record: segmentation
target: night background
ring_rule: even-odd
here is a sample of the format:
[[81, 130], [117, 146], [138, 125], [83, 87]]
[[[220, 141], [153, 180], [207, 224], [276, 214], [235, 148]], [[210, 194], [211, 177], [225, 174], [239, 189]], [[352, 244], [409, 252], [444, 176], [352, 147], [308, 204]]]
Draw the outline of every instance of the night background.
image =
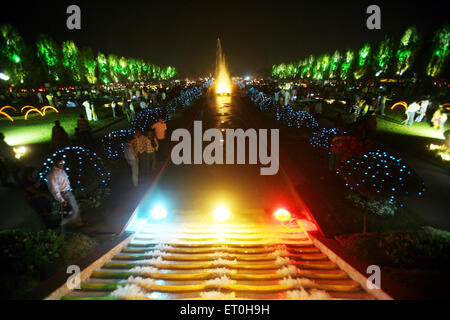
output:
[[[1, 23], [12, 23], [28, 42], [33, 42], [38, 33], [47, 33], [58, 42], [72, 40], [80, 46], [88, 46], [97, 51], [129, 57], [146, 59], [158, 65], [174, 65], [181, 77], [192, 77], [208, 75], [214, 71], [216, 39], [221, 38], [231, 74], [241, 76], [258, 73], [269, 74], [272, 65], [287, 61], [297, 61], [301, 57], [311, 54], [316, 55], [335, 50], [358, 49], [366, 42], [378, 43], [387, 33], [399, 38], [407, 27], [415, 24], [425, 38], [431, 41], [433, 32], [448, 19], [448, 1], [413, 2], [404, 0], [396, 1], [238, 1], [150, 1], [35, 1], [26, 3], [10, 2], [3, 4]], [[79, 4], [82, 14], [82, 29], [70, 31], [66, 27], [66, 7], [71, 4]], [[366, 26], [366, 8], [373, 3], [381, 6], [382, 30], [368, 30]]]

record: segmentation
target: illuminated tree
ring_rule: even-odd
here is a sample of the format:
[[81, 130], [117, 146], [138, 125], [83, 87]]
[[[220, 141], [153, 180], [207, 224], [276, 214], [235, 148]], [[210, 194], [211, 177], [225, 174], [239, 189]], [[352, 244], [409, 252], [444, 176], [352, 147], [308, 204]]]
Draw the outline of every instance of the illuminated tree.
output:
[[79, 49], [73, 41], [65, 41], [62, 45], [62, 63], [68, 72], [70, 78], [76, 82], [81, 82], [82, 78], [81, 66], [82, 66], [80, 54]]
[[9, 76], [9, 81], [15, 84], [23, 83], [28, 74], [26, 69], [24, 66], [24, 57], [26, 46], [23, 39], [14, 27], [8, 24], [0, 26], [0, 64], [2, 69], [1, 71]]
[[108, 65], [110, 73], [111, 79], [113, 79], [115, 83], [119, 82], [120, 70], [119, 64], [119, 60], [117, 56], [112, 54], [109, 54], [107, 59], [108, 61]]
[[307, 60], [307, 64], [306, 62], [304, 69], [302, 71], [302, 78], [304, 74], [307, 78], [311, 78], [315, 59], [313, 55], [310, 55]]
[[131, 58], [132, 59], [128, 59], [128, 61], [127, 65], [129, 78], [128, 79], [133, 82], [136, 81], [137, 75], [136, 63], [137, 63], [135, 59]]
[[51, 81], [60, 81], [63, 73], [61, 60], [62, 56], [61, 49], [57, 43], [50, 37], [44, 34], [40, 34], [38, 37], [36, 42], [37, 56], [41, 63], [46, 74]]
[[104, 54], [100, 52], [98, 52], [97, 56], [98, 72], [100, 80], [102, 83], [106, 84], [110, 82], [109, 69], [108, 60]]
[[375, 76], [377, 77], [381, 75], [382, 73], [386, 73], [389, 67], [389, 64], [392, 58], [393, 50], [393, 40], [390, 36], [386, 36], [384, 40], [381, 42], [377, 52], [374, 56], [375, 64]]
[[319, 57], [316, 61], [312, 69], [312, 75], [313, 79], [318, 80], [319, 80], [323, 79], [323, 75], [321, 70], [322, 62], [322, 57]]
[[354, 75], [355, 79], [359, 79], [365, 75], [367, 70], [367, 67], [369, 63], [370, 59], [369, 60], [371, 50], [371, 46], [369, 44], [365, 44], [359, 52], [359, 57], [357, 69], [354, 73]]
[[82, 49], [82, 53], [81, 53], [83, 65], [84, 78], [85, 77], [89, 84], [93, 84], [97, 83], [96, 71], [97, 67], [97, 60], [95, 59], [91, 49], [87, 47]]
[[331, 58], [330, 63], [329, 78], [331, 79], [335, 79], [333, 78], [337, 77], [337, 72], [339, 68], [340, 62], [342, 58], [341, 53], [340, 55], [339, 51], [335, 51], [335, 52]]
[[346, 53], [345, 58], [341, 66], [340, 71], [340, 77], [343, 81], [344, 80], [348, 79], [348, 75], [349, 75], [352, 64], [354, 57], [354, 53], [352, 50], [348, 50]]
[[397, 64], [396, 73], [397, 75], [402, 76], [411, 66], [414, 60], [417, 50], [419, 43], [420, 37], [416, 27], [412, 26], [407, 29], [405, 33], [401, 39], [399, 47], [396, 53]]
[[128, 59], [124, 58], [126, 57], [121, 57], [118, 62], [118, 64], [119, 74], [122, 79], [129, 80], [128, 77], [129, 73], [128, 64]]
[[450, 40], [450, 25], [445, 25], [436, 31], [435, 36], [433, 40], [433, 49], [431, 57], [429, 63], [427, 67], [427, 75], [431, 77], [435, 77], [440, 74], [447, 60], [449, 52]]

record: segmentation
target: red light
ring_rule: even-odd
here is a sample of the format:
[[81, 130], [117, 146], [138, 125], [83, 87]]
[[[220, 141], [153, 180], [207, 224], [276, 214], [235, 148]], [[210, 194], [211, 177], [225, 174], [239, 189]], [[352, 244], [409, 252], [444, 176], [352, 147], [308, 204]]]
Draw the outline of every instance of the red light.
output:
[[278, 221], [282, 222], [286, 222], [290, 220], [291, 218], [291, 213], [285, 209], [281, 208], [282, 209], [279, 209], [274, 212], [274, 216]]

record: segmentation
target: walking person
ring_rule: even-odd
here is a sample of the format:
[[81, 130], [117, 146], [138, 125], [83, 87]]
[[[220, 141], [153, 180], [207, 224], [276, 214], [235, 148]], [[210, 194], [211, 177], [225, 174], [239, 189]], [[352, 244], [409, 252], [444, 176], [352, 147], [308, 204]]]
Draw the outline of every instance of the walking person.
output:
[[153, 130], [149, 130], [146, 134], [147, 140], [147, 145], [146, 152], [148, 160], [151, 162], [151, 166], [149, 165], [151, 168], [151, 172], [154, 172], [156, 168], [156, 152], [157, 152], [159, 148], [159, 144], [157, 139], [154, 134]]
[[138, 158], [139, 164], [139, 172], [141, 177], [145, 176], [148, 173], [149, 169], [149, 160], [146, 153], [147, 149], [147, 139], [142, 133], [140, 130], [137, 130], [135, 136], [134, 135], [133, 147], [136, 154]]
[[139, 182], [139, 159], [137, 154], [134, 148], [134, 139], [133, 137], [129, 137], [128, 139], [127, 137], [124, 147], [124, 156], [131, 169], [132, 181], [134, 187], [137, 187]]
[[83, 225], [80, 214], [78, 205], [76, 199], [71, 191], [70, 181], [69, 180], [66, 172], [64, 169], [65, 163], [65, 159], [57, 159], [53, 167], [49, 173], [46, 177], [47, 183], [49, 190], [55, 199], [57, 201], [61, 204], [62, 208], [70, 204], [72, 211], [72, 215], [62, 221], [62, 225], [70, 224], [74, 224], [75, 226], [80, 227]]
[[423, 119], [427, 110], [429, 104], [429, 100], [425, 99], [426, 100], [423, 100], [420, 106], [420, 109], [419, 114], [415, 120], [417, 122], [422, 122]]
[[151, 129], [155, 129], [155, 134], [159, 145], [160, 153], [162, 153], [163, 158], [164, 157], [166, 152], [167, 152], [166, 137], [167, 126], [164, 122], [162, 118], [158, 118], [158, 122], [152, 125]]
[[408, 106], [408, 107], [405, 112], [407, 116], [407, 118], [404, 122], [405, 127], [407, 125], [412, 126], [416, 112], [420, 109], [420, 105], [415, 101]]

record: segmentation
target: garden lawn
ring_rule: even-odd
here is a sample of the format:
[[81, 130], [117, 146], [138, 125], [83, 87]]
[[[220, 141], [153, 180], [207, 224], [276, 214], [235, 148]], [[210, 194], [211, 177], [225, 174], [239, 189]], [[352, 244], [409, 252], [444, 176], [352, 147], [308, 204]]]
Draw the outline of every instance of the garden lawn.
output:
[[[57, 113], [50, 109], [46, 111], [46, 115], [43, 117], [36, 113], [29, 113], [28, 120], [24, 120], [24, 115], [13, 116], [14, 122], [12, 122], [5, 117], [0, 117], [0, 130], [5, 136], [5, 141], [12, 146], [17, 146], [40, 143], [50, 142], [52, 129], [54, 125], [54, 120], [59, 120], [62, 126], [68, 134], [71, 139], [74, 135], [75, 131], [80, 114], [85, 114], [84, 108], [66, 108]], [[98, 129], [108, 125], [116, 121], [112, 116], [111, 109], [104, 107], [95, 108], [99, 119], [97, 122], [92, 121], [90, 122], [92, 130]]]

